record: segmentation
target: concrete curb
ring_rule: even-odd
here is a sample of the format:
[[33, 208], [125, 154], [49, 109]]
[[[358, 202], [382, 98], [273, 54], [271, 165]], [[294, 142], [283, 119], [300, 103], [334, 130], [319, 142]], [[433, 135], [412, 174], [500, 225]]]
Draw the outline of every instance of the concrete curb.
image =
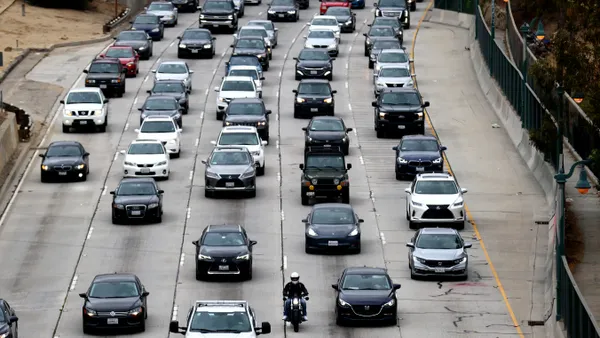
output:
[[429, 22], [438, 24], [467, 29], [470, 29], [474, 24], [473, 15], [451, 11], [435, 9], [428, 12], [424, 20], [425, 22]]

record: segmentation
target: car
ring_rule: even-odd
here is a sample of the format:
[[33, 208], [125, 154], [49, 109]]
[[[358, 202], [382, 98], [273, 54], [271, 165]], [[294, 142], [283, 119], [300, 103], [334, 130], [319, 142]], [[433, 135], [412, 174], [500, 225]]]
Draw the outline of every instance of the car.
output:
[[378, 73], [380, 68], [384, 65], [389, 66], [394, 66], [403, 67], [410, 70], [410, 65], [413, 61], [409, 56], [404, 49], [384, 49], [377, 54], [374, 66], [374, 75]]
[[397, 39], [390, 37], [382, 37], [374, 40], [374, 41], [370, 49], [370, 53], [368, 63], [368, 68], [373, 69], [378, 57], [379, 53], [384, 50], [395, 50], [399, 51], [404, 49], [401, 43]]
[[301, 221], [305, 224], [305, 253], [312, 253], [318, 250], [329, 251], [345, 250], [357, 254], [361, 252], [361, 235], [360, 224], [365, 221], [358, 217], [351, 206], [347, 204], [337, 203], [325, 203], [313, 206], [312, 209], [306, 218]]
[[257, 172], [253, 156], [246, 147], [215, 147], [207, 160], [201, 162], [206, 165], [205, 174], [205, 197], [213, 197], [216, 193], [225, 192], [242, 193], [251, 198], [256, 197], [256, 180]]
[[278, 43], [278, 28], [275, 27], [272, 21], [268, 20], [251, 20], [247, 22], [246, 26], [257, 26], [264, 27], [267, 31], [271, 44], [272, 48], [276, 47]]
[[231, 0], [211, 0], [205, 1], [204, 5], [197, 8], [200, 10], [199, 19], [199, 28], [206, 28], [210, 29], [219, 28], [226, 28], [234, 32], [238, 30], [238, 14], [235, 8], [235, 3]]
[[85, 87], [96, 87], [101, 89], [107, 96], [111, 95], [122, 98], [126, 90], [126, 77], [127, 69], [123, 67], [118, 59], [110, 58], [105, 58], [103, 59], [96, 59], [92, 61], [88, 69], [84, 69], [83, 73], [87, 74], [85, 78]]
[[308, 32], [308, 35], [304, 36], [305, 40], [304, 48], [323, 49], [327, 50], [328, 54], [332, 56], [338, 56], [339, 52], [339, 47], [338, 40], [335, 36], [334, 32], [330, 30], [313, 30]]
[[298, 2], [294, 0], [273, 0], [269, 5], [267, 12], [267, 20], [274, 21], [290, 21], [297, 22], [299, 19], [299, 13], [300, 7]]
[[217, 108], [216, 111], [216, 116], [217, 120], [222, 120], [229, 103], [234, 99], [239, 98], [258, 98], [259, 96], [254, 80], [250, 77], [241, 77], [238, 76], [234, 77], [224, 77], [220, 87], [215, 87], [214, 90], [218, 93], [216, 101]]
[[269, 58], [269, 51], [268, 47], [263, 38], [259, 37], [245, 37], [243, 38], [236, 39], [235, 43], [230, 45], [232, 49], [232, 55], [253, 55], [257, 56], [259, 60], [264, 71], [268, 71], [270, 65]]
[[394, 29], [396, 33], [396, 35], [400, 36], [403, 41], [404, 31], [405, 27], [398, 18], [394, 17], [387, 17], [381, 16], [374, 18], [373, 22], [367, 25], [369, 27], [390, 27]]
[[[255, 312], [246, 301], [228, 300], [209, 300], [207, 301], [195, 301], [189, 310], [187, 319], [185, 323], [185, 327], [180, 327], [177, 320], [171, 321], [169, 327], [170, 333], [176, 333], [183, 334], [185, 338], [199, 338], [198, 334], [203, 335], [207, 335], [203, 332], [209, 332], [209, 335], [215, 335], [228, 338], [231, 334], [240, 337], [255, 338], [259, 335], [271, 333], [271, 325], [267, 322], [262, 322], [261, 326], [257, 326], [258, 322], [256, 318]], [[233, 327], [229, 323], [236, 323]]]
[[312, 147], [318, 146], [329, 147], [340, 147], [345, 155], [349, 155], [349, 146], [350, 142], [348, 132], [352, 132], [353, 128], [346, 128], [345, 124], [342, 118], [338, 117], [322, 116], [312, 118], [307, 127], [302, 128], [305, 134], [305, 152]]
[[169, 116], [176, 122], [179, 128], [182, 128], [183, 123], [182, 120], [182, 116], [184, 109], [180, 105], [177, 99], [171, 96], [165, 96], [153, 95], [148, 97], [142, 106], [137, 109], [141, 112], [140, 117], [140, 126], [148, 116]]
[[396, 179], [400, 180], [404, 177], [410, 175], [415, 175], [421, 172], [443, 172], [444, 168], [443, 153], [447, 148], [439, 144], [436, 136], [426, 135], [405, 135], [400, 141], [398, 145], [392, 148], [395, 152], [395, 169]]
[[170, 2], [166, 1], [153, 1], [145, 9], [146, 14], [152, 14], [158, 16], [165, 26], [173, 27], [177, 25], [178, 21], [178, 10], [176, 6]]
[[335, 110], [335, 103], [334, 96], [337, 92], [336, 90], [332, 90], [330, 84], [327, 80], [317, 79], [304, 79], [300, 81], [297, 89], [292, 91], [295, 95], [294, 102], [294, 118], [299, 118], [303, 116], [308, 116], [325, 115], [334, 116]]
[[397, 31], [393, 27], [385, 26], [372, 26], [367, 33], [363, 33], [363, 36], [365, 36], [364, 49], [364, 56], [369, 56], [371, 52], [371, 49], [375, 41], [375, 40], [386, 37], [389, 38], [394, 38], [398, 36]]
[[199, 7], [199, 1], [197, 0], [171, 0], [171, 2], [177, 8], [179, 12], [183, 12], [183, 10], [187, 11], [188, 12], [195, 13], [197, 10], [198, 5]]
[[251, 126], [256, 127], [259, 134], [262, 140], [269, 141], [269, 116], [273, 111], [266, 109], [263, 100], [256, 98], [238, 98], [232, 100], [229, 104], [225, 112], [223, 126], [236, 126], [234, 125]]
[[386, 323], [393, 325], [397, 325], [397, 302], [396, 291], [401, 288], [401, 284], [394, 284], [385, 268], [371, 267], [349, 267], [343, 270], [342, 274], [336, 284], [331, 284], [336, 293], [335, 302], [335, 308], [336, 324], [341, 326], [347, 323], [365, 322]]
[[254, 66], [231, 66], [227, 75], [227, 77], [233, 76], [250, 77], [253, 79], [258, 93], [258, 97], [262, 99], [263, 93], [263, 83], [264, 77], [260, 77], [258, 69]]
[[259, 59], [256, 55], [232, 55], [229, 60], [225, 62], [226, 67], [225, 68], [225, 75], [228, 74], [231, 67], [244, 65], [245, 66], [253, 66], [257, 69], [259, 73], [259, 77], [264, 77], [263, 70], [261, 63]]
[[99, 55], [99, 58], [114, 58], [119, 59], [123, 67], [127, 69], [126, 76], [136, 77], [139, 72], [139, 54], [130, 46], [110, 46], [105, 53]]
[[152, 89], [146, 91], [151, 96], [155, 95], [166, 96], [171, 96], [178, 100], [179, 105], [183, 108], [182, 114], [188, 114], [190, 108], [189, 105], [189, 94], [185, 85], [183, 81], [175, 80], [164, 80], [160, 81], [154, 82]]
[[424, 228], [417, 231], [410, 241], [406, 245], [408, 248], [408, 259], [411, 279], [416, 279], [419, 277], [425, 277], [434, 276], [438, 278], [442, 276], [447, 276], [458, 277], [464, 280], [468, 280], [468, 254], [466, 249], [471, 248], [473, 244], [465, 242], [457, 230], [449, 228]]
[[375, 97], [378, 97], [380, 92], [385, 88], [403, 87], [410, 88], [414, 87], [414, 74], [411, 74], [409, 67], [394, 65], [385, 65], [380, 66], [378, 72], [374, 73], [373, 82], [374, 93]]
[[263, 38], [266, 45], [268, 55], [269, 59], [272, 59], [272, 49], [271, 40], [267, 31], [264, 27], [258, 26], [244, 26], [239, 29], [237, 33], [233, 34], [234, 40], [234, 45], [238, 38], [253, 37], [258, 37]]
[[350, 7], [329, 7], [323, 15], [330, 16], [335, 16], [339, 24], [341, 24], [341, 29], [340, 27], [341, 32], [354, 32], [356, 28], [356, 14], [352, 12]]
[[351, 4], [350, 8], [353, 9], [364, 9], [366, 4], [365, 0], [351, 0]]
[[259, 5], [262, 4], [262, 0], [244, 0], [244, 3], [247, 4]]
[[157, 68], [151, 71], [155, 74], [154, 81], [173, 80], [183, 81], [184, 85], [185, 85], [188, 92], [191, 93], [192, 91], [192, 75], [194, 71], [190, 69], [187, 63], [183, 61], [164, 61], [159, 64]]
[[309, 27], [309, 33], [313, 30], [329, 30], [333, 31], [335, 36], [339, 44], [341, 37], [341, 26], [338, 22], [336, 16], [330, 16], [320, 15], [314, 17], [310, 23], [308, 23]]
[[133, 48], [142, 60], [149, 60], [152, 55], [153, 57], [153, 39], [146, 32], [142, 31], [130, 30], [120, 32], [117, 36], [112, 38], [115, 40], [113, 46], [124, 47], [128, 46]]
[[300, 80], [304, 78], [325, 78], [331, 82], [333, 79], [333, 62], [336, 58], [331, 57], [326, 50], [309, 48], [305, 48], [300, 51], [298, 57], [294, 58], [295, 62], [295, 80]]
[[234, 4], [234, 6], [238, 14], [239, 19], [240, 18], [244, 17], [245, 13], [245, 0], [233, 0]]
[[137, 178], [123, 178], [119, 183], [116, 189], [109, 193], [113, 195], [112, 202], [112, 224], [119, 224], [125, 222], [129, 223], [135, 221], [153, 221], [157, 223], [161, 223], [163, 214], [163, 203], [162, 205], [164, 191], [159, 188], [153, 178], [135, 177]]
[[139, 139], [132, 141], [127, 150], [122, 150], [120, 153], [124, 155], [123, 164], [123, 177], [151, 177], [168, 179], [170, 174], [169, 159], [168, 153], [161, 142], [157, 140], [149, 140]]
[[320, 9], [319, 8], [320, 15], [324, 15], [330, 7], [345, 7], [350, 8], [351, 6], [351, 0], [318, 0], [321, 2]]
[[7, 301], [3, 299], [0, 299], [0, 337], [11, 338], [18, 338], [18, 323], [19, 319], [16, 314], [15, 310], [11, 307]]
[[313, 200], [330, 198], [328, 199], [341, 198], [342, 203], [350, 204], [350, 185], [348, 172], [352, 167], [351, 163], [346, 164], [343, 151], [338, 147], [311, 147], [305, 152], [304, 159], [304, 163], [298, 164], [301, 171], [301, 201], [302, 205], [308, 205]]
[[466, 214], [463, 195], [467, 193], [468, 189], [460, 188], [455, 178], [450, 173], [418, 173], [411, 183], [410, 187], [405, 189], [406, 195], [406, 217], [409, 222], [409, 228], [414, 229], [421, 225], [450, 224], [455, 228], [459, 230], [464, 229], [464, 225], [466, 218]]
[[244, 146], [249, 150], [253, 157], [256, 166], [257, 176], [261, 176], [264, 175], [266, 165], [264, 147], [269, 143], [265, 140], [261, 139], [256, 127], [248, 126], [227, 126], [222, 128], [218, 138], [216, 141], [211, 141], [212, 144], [218, 147], [235, 147]]
[[202, 280], [209, 276], [222, 275], [231, 275], [240, 276], [247, 280], [252, 280], [252, 275], [253, 257], [252, 252], [253, 247], [257, 242], [249, 239], [245, 228], [240, 225], [224, 225], [209, 225], [203, 230], [199, 239], [192, 242], [196, 248], [196, 280]]
[[74, 178], [85, 182], [90, 172], [89, 165], [89, 154], [85, 149], [82, 144], [76, 141], [56, 141], [49, 144], [45, 152], [39, 155], [42, 159], [41, 166], [41, 182], [48, 182], [52, 179], [65, 178]]
[[68, 133], [73, 128], [87, 127], [98, 128], [101, 132], [105, 132], [108, 124], [109, 100], [104, 95], [101, 89], [91, 87], [83, 88], [75, 88], [70, 90], [64, 99], [59, 102], [63, 104], [62, 125], [62, 129], [63, 133]]
[[375, 17], [392, 17], [397, 18], [404, 24], [404, 28], [407, 29], [410, 27], [410, 12], [407, 8], [407, 3], [411, 0], [378, 0], [375, 4]]
[[177, 158], [180, 157], [181, 147], [181, 135], [182, 129], [178, 128], [177, 124], [171, 117], [165, 116], [149, 116], [144, 119], [139, 129], [134, 129], [137, 134], [137, 139], [155, 139], [161, 141], [171, 157]]
[[164, 23], [158, 16], [151, 14], [140, 14], [135, 17], [135, 19], [129, 23], [133, 24], [131, 28], [133, 30], [142, 31], [146, 32], [154, 41], [161, 41], [164, 37]]
[[419, 92], [414, 88], [398, 88], [386, 88], [382, 89], [378, 98], [371, 103], [374, 108], [374, 129], [378, 138], [383, 138], [389, 133], [419, 134], [423, 136], [425, 132], [424, 115], [424, 109], [430, 105], [428, 101], [423, 102]]
[[178, 52], [177, 54], [178, 58], [191, 57], [199, 56], [200, 57], [213, 58], [216, 52], [215, 43], [216, 39], [208, 29], [198, 28], [187, 28], [182, 35], [178, 37], [179, 42], [178, 47]]
[[141, 332], [145, 332], [148, 308], [147, 301], [149, 293], [136, 275], [128, 273], [113, 273], [96, 275], [85, 293], [80, 293], [79, 296], [84, 299], [82, 310], [82, 314], [83, 330], [84, 334], [90, 334], [99, 329], [125, 329], [136, 328]]

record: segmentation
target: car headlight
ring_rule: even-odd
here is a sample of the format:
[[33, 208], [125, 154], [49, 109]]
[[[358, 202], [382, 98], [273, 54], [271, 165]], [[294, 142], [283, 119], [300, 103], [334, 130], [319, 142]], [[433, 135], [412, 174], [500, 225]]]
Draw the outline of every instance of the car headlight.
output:
[[415, 206], [423, 206], [423, 204], [418, 202], [412, 201], [410, 202]]
[[380, 16], [381, 14], [381, 12], [378, 8], [376, 11], [376, 16]]
[[200, 254], [198, 256], [199, 261], [200, 260], [212, 260], [212, 257], [210, 256], [208, 256]]
[[227, 122], [229, 121], [225, 122], [225, 125], [228, 126], [232, 125], [232, 122]]
[[349, 19], [344, 23], [348, 25], [352, 23], [352, 19]]
[[83, 169], [85, 166], [85, 164], [80, 164], [74, 167], [78, 170], [79, 170]]
[[406, 164], [407, 162], [408, 161], [400, 157], [398, 157], [397, 160], [398, 163], [401, 164]]
[[268, 10], [268, 14], [274, 14], [277, 13], [273, 10]]
[[340, 181], [339, 179], [334, 179], [333, 183], [335, 184], [333, 185], [337, 185], [341, 182]]
[[312, 179], [311, 181], [312, 185], [317, 185], [318, 181], [317, 179]]
[[167, 163], [167, 161], [162, 161], [158, 163], [157, 162], [156, 166], [166, 165]]
[[86, 307], [85, 310], [88, 316], [93, 317], [91, 316], [96, 316], [97, 314], [98, 313], [94, 310], [90, 309]]
[[425, 264], [426, 262], [426, 260], [419, 257], [413, 256], [413, 260], [418, 262], [422, 264]]
[[221, 97], [218, 97], [218, 100], [221, 102], [226, 102], [225, 98]]
[[180, 43], [179, 48], [185, 48], [188, 47], [184, 44], [181, 44]]
[[113, 79], [112, 78], [111, 83], [119, 83], [122, 81], [119, 79]]
[[64, 113], [65, 116], [77, 116], [76, 112], [67, 110], [65, 110]]
[[230, 20], [234, 19], [233, 18], [233, 15], [229, 15], [228, 18]]
[[307, 137], [307, 141], [310, 142], [312, 142], [313, 141], [312, 137]]
[[151, 30], [153, 31], [151, 32], [159, 32], [159, 28], [155, 28]]
[[317, 237], [318, 235], [313, 229], [309, 227], [307, 231], [308, 235], [313, 237]]
[[442, 157], [438, 158], [434, 160], [433, 159], [433, 163], [438, 164], [442, 162]]
[[49, 167], [47, 165], [43, 165], [42, 164], [41, 169], [45, 171], [49, 170]]
[[414, 86], [414, 82], [412, 80], [408, 82], [407, 82], [405, 86], [406, 87], [412, 87]]
[[124, 165], [133, 166], [137, 165], [136, 164], [132, 162], [124, 161]]
[[170, 144], [176, 144], [177, 142], [176, 141], [178, 140], [174, 139], [169, 140], [167, 143]]
[[142, 51], [146, 49], [146, 47], [142, 46], [143, 47], [139, 47], [139, 50]]
[[117, 209], [124, 209], [124, 205], [120, 204], [113, 204], [113, 207]]
[[238, 260], [248, 260], [250, 259], [250, 255], [248, 254], [244, 254], [246, 255], [241, 255], [235, 258]]
[[201, 19], [205, 19], [205, 15], [202, 14], [198, 17]]
[[266, 125], [266, 121], [261, 121], [256, 124], [259, 126], [265, 126]]
[[357, 236], [359, 232], [359, 229], [357, 228], [353, 229], [348, 235], [349, 236]]
[[337, 46], [335, 43], [330, 45], [329, 44], [328, 48], [336, 48]]
[[204, 49], [208, 49], [212, 48], [212, 44], [207, 44], [203, 46]]
[[219, 179], [220, 179], [220, 175], [218, 175], [218, 174], [211, 171], [206, 171], [206, 177], [210, 178]]
[[453, 203], [453, 207], [459, 207], [464, 205], [464, 201], [463, 200]]
[[[102, 110], [95, 110], [97, 111], [93, 111], [92, 114], [93, 115], [97, 116], [102, 115], [103, 111], [102, 113]], [[128, 66], [129, 64], [134, 65], [133, 63], [129, 63]]]
[[466, 263], [467, 259], [467, 256], [464, 256], [460, 258], [453, 261], [453, 264], [459, 264]]
[[308, 43], [307, 44], [306, 42], [304, 47], [307, 48], [311, 48], [309, 49], [315, 48], [315, 47]]
[[385, 118], [387, 115], [388, 114], [384, 112], [380, 112], [379, 115], [380, 118]]
[[260, 156], [260, 151], [253, 151], [250, 153], [254, 156]]
[[325, 100], [324, 98], [324, 103], [331, 104], [333, 100], [332, 98], [326, 98]]
[[296, 98], [296, 102], [298, 103], [302, 103], [306, 101], [304, 98]]
[[148, 205], [148, 209], [151, 209], [156, 208], [160, 205], [157, 203], [152, 203]]
[[420, 112], [415, 115], [417, 115], [417, 119], [419, 120], [423, 119], [423, 114], [424, 113]]
[[340, 298], [339, 300], [338, 298], [338, 302], [340, 306], [344, 307], [348, 307], [351, 305]]
[[386, 86], [385, 83], [377, 82], [376, 85], [376, 87], [381, 88], [381, 87], [385, 87]]
[[92, 84], [96, 82], [94, 79], [90, 79], [86, 80], [87, 83], [91, 83]]
[[241, 175], [238, 177], [241, 179], [249, 178], [255, 176], [255, 170], [252, 168], [250, 168]]
[[136, 316], [142, 313], [143, 311], [142, 307], [137, 307], [133, 309], [128, 312], [129, 315]]
[[297, 12], [294, 10], [290, 10], [292, 11], [287, 11], [288, 14], [294, 14]]
[[382, 306], [384, 307], [391, 307], [395, 305], [395, 300], [393, 299], [389, 301]]

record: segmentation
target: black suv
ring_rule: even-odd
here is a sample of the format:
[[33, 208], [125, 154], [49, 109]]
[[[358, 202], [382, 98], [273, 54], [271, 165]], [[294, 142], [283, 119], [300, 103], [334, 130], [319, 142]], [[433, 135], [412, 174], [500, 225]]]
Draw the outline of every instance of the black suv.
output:
[[412, 2], [410, 6], [413, 12], [412, 6], [416, 9], [416, 5], [415, 0], [379, 0], [375, 4], [375, 17], [393, 17], [398, 18], [405, 24], [405, 28], [408, 29], [410, 25], [410, 13], [407, 9], [409, 2]]
[[258, 133], [262, 140], [269, 142], [269, 116], [272, 112], [271, 110], [267, 110], [262, 99], [256, 98], [237, 98], [230, 102], [225, 112], [223, 126], [251, 126], [256, 127]]
[[295, 93], [294, 106], [294, 118], [298, 118], [302, 116], [310, 116], [323, 115], [334, 116], [335, 106], [334, 96], [337, 92], [336, 90], [332, 90], [328, 80], [316, 79], [304, 79], [300, 81], [297, 89], [292, 91]]
[[405, 135], [400, 141], [398, 145], [392, 148], [395, 152], [395, 171], [396, 179], [399, 180], [406, 176], [412, 176], [424, 172], [443, 172], [444, 163], [443, 158], [443, 152], [448, 148], [439, 144], [438, 140], [435, 136], [427, 135]]
[[349, 144], [350, 142], [348, 133], [354, 129], [352, 128], [346, 128], [345, 124], [342, 118], [338, 117], [322, 116], [317, 117], [313, 117], [307, 127], [303, 127], [302, 129], [305, 133], [305, 152], [312, 146], [333, 147], [331, 146], [341, 147], [344, 154], [349, 155]]
[[431, 104], [427, 101], [423, 102], [420, 93], [414, 88], [403, 87], [397, 88], [384, 88], [377, 100], [372, 102], [374, 109], [374, 128], [377, 134], [377, 138], [383, 138], [389, 132], [399, 132], [403, 134], [419, 134], [423, 135], [425, 133], [424, 114], [424, 109]]
[[259, 60], [264, 71], [268, 71], [270, 64], [268, 54], [268, 49], [264, 39], [261, 37], [243, 37], [236, 40], [235, 44], [231, 44], [230, 47], [233, 48], [232, 55], [253, 55], [257, 56]]
[[127, 69], [122, 66], [119, 59], [107, 58], [93, 60], [89, 68], [83, 71], [87, 75], [85, 79], [85, 87], [99, 87], [103, 92], [107, 96], [113, 95], [117, 97], [123, 97], [126, 90], [126, 77]]
[[[290, 21], [297, 22], [299, 19], [300, 1], [290, 0], [273, 0], [269, 6], [267, 12], [267, 20], [274, 21]], [[308, 1], [306, 1], [305, 8], [308, 8]]]
[[211, 58], [215, 55], [215, 43], [216, 37], [213, 37], [210, 31], [206, 29], [196, 28], [189, 28], [184, 31], [183, 35], [178, 37], [179, 41], [178, 48], [178, 58], [191, 57], [197, 56]]
[[308, 205], [311, 199], [322, 198], [341, 198], [342, 203], [350, 204], [350, 190], [349, 179], [347, 171], [353, 167], [350, 163], [346, 164], [343, 151], [338, 147], [324, 148], [326, 147], [311, 147], [305, 152], [303, 164], [299, 164], [299, 168], [303, 171], [301, 175], [301, 199], [302, 205]]
[[300, 80], [304, 78], [325, 78], [331, 82], [333, 79], [333, 62], [336, 58], [331, 57], [326, 50], [307, 48], [302, 50], [301, 50], [297, 58], [293, 58], [296, 62], [295, 67], [295, 80]]
[[196, 12], [199, 5], [199, 1], [197, 0], [171, 0], [171, 3], [178, 9], [180, 13], [185, 12], [182, 10], [185, 10], [192, 13]]
[[199, 28], [227, 28], [234, 32], [238, 30], [238, 14], [233, 1], [231, 0], [209, 0], [204, 3], [204, 6], [197, 6], [200, 11], [199, 18]]

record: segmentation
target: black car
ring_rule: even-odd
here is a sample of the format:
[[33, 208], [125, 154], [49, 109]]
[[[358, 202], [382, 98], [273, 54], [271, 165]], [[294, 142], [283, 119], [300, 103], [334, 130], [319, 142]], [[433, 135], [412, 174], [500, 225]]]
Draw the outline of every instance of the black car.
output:
[[164, 28], [165, 30], [164, 22], [157, 16], [153, 14], [139, 14], [134, 20], [130, 22], [132, 25], [131, 29], [133, 30], [142, 31], [146, 32], [154, 41], [161, 41], [164, 37]]
[[388, 133], [419, 134], [423, 136], [425, 132], [424, 115], [424, 108], [429, 107], [430, 103], [427, 101], [423, 102], [420, 94], [415, 88], [403, 87], [396, 87], [394, 88], [384, 88], [381, 92], [377, 100], [372, 102], [374, 109], [374, 128], [377, 134], [377, 138], [383, 138]]
[[126, 90], [126, 82], [127, 68], [123, 67], [119, 59], [107, 58], [96, 59], [91, 62], [89, 69], [82, 70], [87, 74], [85, 81], [85, 87], [97, 87], [101, 89], [106, 96], [113, 95], [117, 97], [123, 97]]
[[301, 221], [305, 224], [305, 253], [311, 253], [317, 250], [331, 251], [334, 250], [346, 250], [357, 254], [361, 252], [361, 235], [360, 224], [365, 221], [358, 217], [351, 206], [347, 204], [333, 203], [326, 203], [313, 206], [311, 211], [306, 218]]
[[199, 240], [192, 242], [196, 248], [196, 279], [201, 280], [209, 276], [224, 275], [238, 275], [248, 280], [252, 279], [252, 268], [253, 258], [252, 253], [253, 247], [257, 242], [249, 239], [247, 234], [245, 228], [240, 225], [209, 225], [203, 231]]
[[140, 126], [144, 119], [149, 116], [168, 116], [172, 117], [177, 124], [179, 128], [182, 128], [182, 119], [183, 109], [175, 98], [171, 96], [165, 96], [153, 95], [148, 97], [142, 107], [137, 109], [141, 112], [140, 117]]
[[356, 13], [352, 12], [351, 8], [347, 7], [339, 7], [329, 7], [324, 15], [329, 16], [335, 16], [339, 24], [341, 24], [340, 30], [343, 34], [343, 32], [354, 32], [356, 28]]
[[331, 82], [333, 79], [333, 62], [336, 58], [331, 57], [326, 50], [306, 48], [301, 50], [297, 58], [293, 58], [296, 62], [295, 67], [295, 79], [300, 80], [304, 78], [325, 78]]
[[324, 147], [340, 147], [345, 155], [349, 155], [349, 137], [348, 132], [352, 131], [352, 128], [346, 128], [343, 119], [339, 117], [320, 116], [318, 117], [313, 117], [307, 127], [303, 127], [302, 129], [305, 133], [305, 152], [311, 147], [319, 146]]
[[38, 155], [42, 158], [41, 169], [41, 182], [48, 182], [52, 179], [63, 178], [74, 178], [82, 181], [86, 180], [89, 173], [89, 154], [80, 142], [74, 141], [57, 141], [51, 143], [47, 148], [45, 153]]
[[145, 331], [148, 310], [147, 299], [149, 293], [136, 275], [127, 273], [116, 273], [112, 274], [106, 274], [96, 275], [93, 280], [86, 293], [80, 293], [79, 296], [84, 299], [84, 303], [82, 307], [83, 331], [86, 335], [92, 333], [96, 330], [103, 329], [129, 329], [133, 328], [143, 332]]
[[377, 60], [378, 54], [383, 50], [390, 49], [394, 49], [398, 50], [403, 49], [402, 44], [398, 39], [391, 37], [381, 37], [373, 40], [370, 50], [369, 58], [368, 63], [368, 68], [373, 70], [374, 65]]
[[187, 114], [189, 111], [189, 94], [183, 81], [175, 80], [163, 80], [159, 81], [155, 81], [152, 89], [147, 91], [150, 95], [171, 96], [178, 100], [179, 104], [183, 109], [183, 114]]
[[184, 11], [190, 12], [191, 13], [195, 13], [197, 10], [198, 5], [199, 7], [199, 1], [197, 0], [171, 0], [171, 3], [177, 8], [180, 13]]
[[206, 28], [211, 29], [222, 28], [226, 28], [233, 32], [237, 31], [238, 27], [238, 13], [232, 0], [207, 0], [204, 5], [197, 8], [200, 9], [199, 20], [199, 28]]
[[403, 39], [404, 33], [404, 28], [399, 19], [390, 17], [375, 17], [372, 23], [367, 25], [367, 26], [372, 27], [378, 27], [376, 26], [383, 27], [391, 27], [395, 30], [396, 34], [402, 36], [402, 40]]
[[[300, 7], [297, 1], [293, 0], [273, 0], [269, 6], [267, 12], [267, 19], [274, 22], [279, 21], [290, 21], [297, 22], [299, 19], [299, 13]], [[308, 1], [307, 1], [304, 8], [308, 8]]]
[[387, 26], [372, 26], [367, 33], [363, 33], [363, 36], [365, 36], [364, 49], [364, 56], [369, 56], [371, 52], [372, 47], [375, 41], [375, 40], [383, 38], [397, 38], [400, 40], [401, 38], [397, 32], [393, 27]]
[[341, 198], [342, 202], [348, 204], [350, 203], [350, 185], [347, 171], [353, 167], [350, 163], [346, 164], [343, 152], [339, 147], [333, 147], [329, 148], [321, 147], [311, 147], [305, 152], [303, 164], [299, 164], [299, 168], [302, 170], [301, 179], [301, 199], [302, 205], [308, 205], [310, 201], [320, 198]]
[[178, 37], [179, 41], [178, 48], [178, 58], [191, 57], [197, 57], [195, 56], [211, 58], [215, 55], [215, 43], [216, 37], [213, 37], [211, 33], [208, 29], [196, 28], [189, 28], [184, 31], [183, 35]]
[[408, 29], [410, 26], [410, 12], [407, 8], [407, 4], [409, 0], [380, 0], [375, 3], [375, 17], [391, 17], [399, 19], [404, 25], [404, 28]]
[[294, 118], [299, 118], [302, 116], [308, 116], [325, 115], [334, 116], [335, 104], [334, 96], [337, 92], [336, 90], [332, 90], [329, 81], [318, 79], [304, 79], [300, 81], [297, 89], [292, 91], [295, 93], [294, 106]]
[[388, 274], [386, 269], [373, 267], [349, 267], [344, 270], [341, 276], [336, 284], [332, 284], [332, 288], [336, 291], [335, 312], [337, 325], [343, 325], [348, 322], [380, 322], [392, 325], [396, 325], [397, 321], [397, 302], [396, 291], [402, 286], [399, 284], [394, 284]]
[[261, 139], [268, 142], [269, 140], [269, 116], [272, 112], [271, 110], [267, 110], [262, 99], [256, 98], [239, 98], [231, 101], [226, 109], [223, 121], [223, 126], [251, 126], [256, 127]]
[[139, 221], [149, 220], [161, 223], [163, 214], [162, 205], [163, 195], [164, 191], [159, 189], [153, 178], [125, 178], [120, 181], [118, 187], [109, 194], [113, 195], [112, 206], [112, 220], [113, 224], [119, 224], [120, 222]]
[[225, 68], [225, 75], [228, 76], [231, 66], [240, 65], [256, 66], [259, 71], [259, 75], [263, 72], [261, 60], [255, 55], [232, 55], [229, 60], [225, 62], [226, 67]]
[[18, 338], [18, 323], [17, 325], [19, 319], [16, 314], [14, 310], [8, 303], [6, 300], [0, 299], [0, 337], [13, 338]]
[[207, 160], [201, 162], [206, 166], [205, 173], [205, 197], [211, 197], [221, 192], [240, 193], [252, 198], [256, 197], [256, 177], [258, 174], [256, 164], [252, 155], [246, 147], [236, 147], [227, 146], [223, 147], [215, 147]]
[[142, 60], [148, 60], [153, 54], [153, 40], [148, 34], [143, 31], [129, 30], [120, 32], [117, 36], [112, 38], [115, 40], [114, 46], [129, 46], [133, 48], [138, 54]]
[[439, 144], [436, 137], [428, 135], [405, 135], [400, 141], [399, 145], [392, 148], [395, 152], [395, 171], [396, 179], [399, 180], [408, 175], [414, 175], [423, 172], [443, 172], [444, 161], [443, 160], [443, 152], [448, 148]]
[[259, 60], [264, 71], [268, 71], [270, 64], [268, 54], [268, 48], [266, 44], [264, 39], [259, 37], [243, 37], [243, 38], [236, 39], [236, 43], [229, 46], [233, 48], [232, 55], [253, 55], [257, 56]]

